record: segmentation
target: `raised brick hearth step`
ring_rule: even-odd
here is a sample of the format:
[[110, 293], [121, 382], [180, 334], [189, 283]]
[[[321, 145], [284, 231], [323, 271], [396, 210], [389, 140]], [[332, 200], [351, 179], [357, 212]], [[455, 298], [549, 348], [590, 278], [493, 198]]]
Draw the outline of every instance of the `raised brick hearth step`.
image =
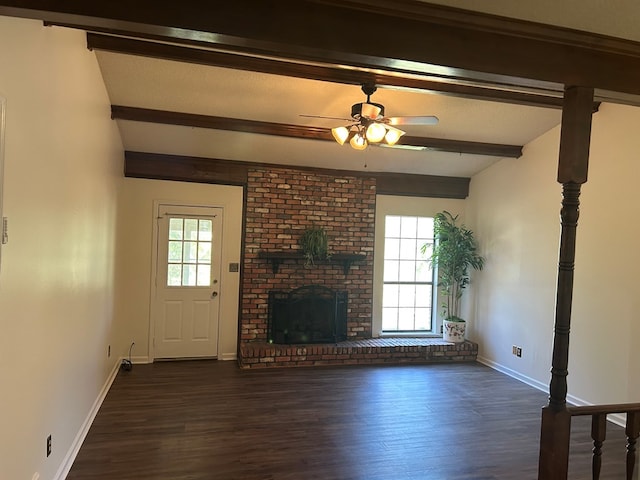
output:
[[477, 360], [478, 345], [470, 341], [455, 344], [446, 342], [440, 338], [376, 338], [341, 342], [334, 344], [300, 345], [281, 345], [253, 342], [241, 345], [239, 364], [243, 368], [289, 367], [298, 366], [370, 364], [468, 362]]

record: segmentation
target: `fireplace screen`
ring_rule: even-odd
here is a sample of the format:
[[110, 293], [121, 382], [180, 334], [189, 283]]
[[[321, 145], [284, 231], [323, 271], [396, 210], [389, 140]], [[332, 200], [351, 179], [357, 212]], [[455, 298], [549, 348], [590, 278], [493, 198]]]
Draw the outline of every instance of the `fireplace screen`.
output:
[[283, 344], [331, 343], [346, 340], [347, 326], [347, 291], [335, 291], [327, 287], [316, 285], [308, 285], [286, 292], [273, 290], [269, 292], [268, 337], [272, 343]]

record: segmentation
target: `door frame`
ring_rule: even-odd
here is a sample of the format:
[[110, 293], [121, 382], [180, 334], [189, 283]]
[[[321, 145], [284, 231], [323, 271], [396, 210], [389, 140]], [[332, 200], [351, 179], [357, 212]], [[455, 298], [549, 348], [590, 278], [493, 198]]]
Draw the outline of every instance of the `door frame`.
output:
[[[157, 279], [159, 244], [160, 235], [159, 234], [159, 209], [161, 205], [166, 206], [174, 206], [178, 208], [185, 207], [208, 208], [218, 208], [222, 210], [222, 231], [220, 235], [220, 239], [221, 243], [219, 248], [223, 251], [224, 245], [224, 223], [225, 205], [203, 204], [191, 202], [184, 202], [173, 200], [154, 200], [153, 203], [152, 239], [151, 266], [149, 307], [148, 327], [148, 362], [152, 364], [155, 360], [155, 325], [154, 316], [156, 312]], [[218, 322], [218, 343], [220, 340], [220, 319]], [[221, 277], [223, 272], [221, 264]], [[219, 302], [218, 308], [221, 307]]]

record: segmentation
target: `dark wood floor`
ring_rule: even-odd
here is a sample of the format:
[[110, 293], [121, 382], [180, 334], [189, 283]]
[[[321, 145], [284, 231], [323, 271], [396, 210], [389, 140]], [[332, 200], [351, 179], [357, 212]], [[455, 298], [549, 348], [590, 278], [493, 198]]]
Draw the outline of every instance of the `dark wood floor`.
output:
[[[241, 372], [233, 362], [191, 361], [135, 365], [132, 372], [120, 372], [100, 411], [71, 470], [67, 480], [161, 479], [165, 480], [301, 480], [305, 479], [339, 480], [464, 480], [536, 479], [541, 406], [545, 404], [547, 395], [479, 364], [291, 368]], [[570, 479], [590, 479], [590, 420], [583, 417], [574, 418]], [[624, 479], [624, 436], [621, 428], [610, 425], [604, 455], [603, 479]]]

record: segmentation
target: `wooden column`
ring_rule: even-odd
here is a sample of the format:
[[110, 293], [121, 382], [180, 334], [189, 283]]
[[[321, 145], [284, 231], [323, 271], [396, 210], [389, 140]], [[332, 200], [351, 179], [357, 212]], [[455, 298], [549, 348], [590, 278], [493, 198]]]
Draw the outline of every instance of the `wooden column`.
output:
[[566, 408], [569, 341], [574, 272], [576, 233], [579, 214], [579, 198], [581, 185], [587, 181], [591, 126], [593, 95], [593, 88], [568, 86], [565, 88], [561, 130], [558, 175], [558, 182], [562, 184], [563, 192], [561, 215], [561, 232], [555, 318], [554, 339], [549, 402], [547, 406], [543, 408], [540, 445], [539, 468], [538, 480], [566, 480], [568, 471], [569, 442], [571, 417]]

